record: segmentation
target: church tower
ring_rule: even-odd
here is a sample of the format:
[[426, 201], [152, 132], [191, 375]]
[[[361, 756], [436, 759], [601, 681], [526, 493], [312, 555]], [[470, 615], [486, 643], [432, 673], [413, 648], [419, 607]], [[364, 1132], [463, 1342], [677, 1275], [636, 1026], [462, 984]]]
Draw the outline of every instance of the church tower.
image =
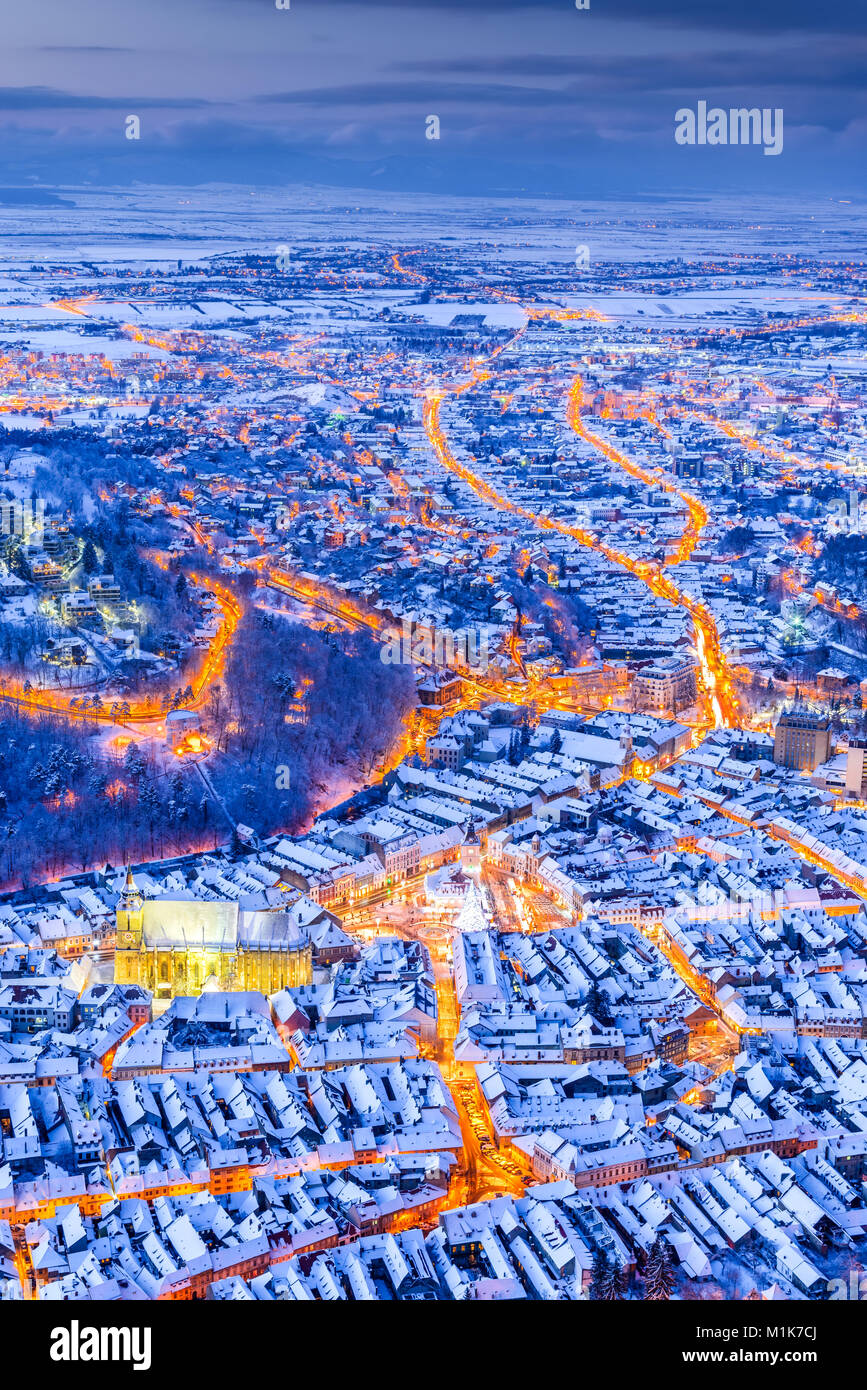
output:
[[479, 870], [481, 866], [481, 845], [475, 824], [471, 822], [460, 850], [461, 864], [464, 870]]
[[115, 983], [141, 983], [140, 976], [144, 901], [133, 879], [131, 871], [128, 867], [126, 880], [116, 908], [116, 932]]

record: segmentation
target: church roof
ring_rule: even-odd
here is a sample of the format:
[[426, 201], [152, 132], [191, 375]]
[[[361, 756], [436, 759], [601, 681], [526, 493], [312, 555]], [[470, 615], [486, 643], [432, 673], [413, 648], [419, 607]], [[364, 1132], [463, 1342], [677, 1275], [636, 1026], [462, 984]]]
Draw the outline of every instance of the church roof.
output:
[[235, 948], [237, 941], [238, 908], [236, 903], [219, 900], [205, 901], [186, 894], [170, 898], [147, 899], [144, 904], [143, 921], [143, 940], [148, 947], [156, 947], [199, 950], [206, 949], [230, 950]]
[[146, 946], [169, 949], [230, 951], [236, 949], [301, 949], [306, 943], [307, 937], [289, 912], [268, 910], [264, 908], [240, 909], [237, 903], [220, 899], [203, 899], [182, 891], [174, 896], [145, 900], [143, 919], [143, 937]]
[[239, 946], [255, 949], [301, 948], [306, 942], [306, 937], [287, 911], [242, 910], [239, 917], [238, 930], [238, 942]]

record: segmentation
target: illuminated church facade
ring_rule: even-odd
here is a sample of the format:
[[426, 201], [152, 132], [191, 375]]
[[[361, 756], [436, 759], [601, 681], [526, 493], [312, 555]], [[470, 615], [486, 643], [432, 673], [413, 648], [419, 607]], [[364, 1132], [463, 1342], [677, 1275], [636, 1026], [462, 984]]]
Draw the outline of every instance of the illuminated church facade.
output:
[[116, 910], [115, 983], [136, 983], [151, 991], [155, 1001], [170, 999], [177, 995], [198, 995], [203, 989], [252, 990], [268, 993], [312, 983], [312, 947], [308, 936], [285, 909], [242, 906], [236, 901], [185, 895], [143, 898], [129, 871]]

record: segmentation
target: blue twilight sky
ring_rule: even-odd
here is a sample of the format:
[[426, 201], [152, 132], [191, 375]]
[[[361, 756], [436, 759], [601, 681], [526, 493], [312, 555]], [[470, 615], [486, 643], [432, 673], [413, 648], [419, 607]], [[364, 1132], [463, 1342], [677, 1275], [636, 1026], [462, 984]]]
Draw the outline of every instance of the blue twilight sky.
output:
[[[576, 11], [574, 0], [292, 0], [285, 11], [268, 0], [42, 0], [6, 8], [0, 79], [0, 183], [8, 189], [30, 184], [257, 183], [308, 182], [438, 192], [528, 192], [572, 197], [694, 190], [799, 191], [855, 196], [864, 191], [867, 145], [867, 33], [864, 0], [590, 0], [589, 10]], [[687, 148], [674, 142], [674, 112], [704, 99], [711, 105], [783, 108], [784, 153], [769, 158], [758, 148]], [[141, 119], [141, 139], [126, 140], [123, 121], [132, 113]], [[425, 117], [440, 116], [440, 141], [425, 139]]]

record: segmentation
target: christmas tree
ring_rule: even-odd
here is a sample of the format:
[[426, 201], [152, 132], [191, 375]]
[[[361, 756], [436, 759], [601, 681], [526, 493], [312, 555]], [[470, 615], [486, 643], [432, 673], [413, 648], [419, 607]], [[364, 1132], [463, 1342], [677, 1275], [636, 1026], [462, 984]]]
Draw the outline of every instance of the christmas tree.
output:
[[492, 924], [485, 912], [479, 892], [474, 882], [471, 882], [459, 914], [455, 922], [455, 932], [477, 932], [490, 930]]

